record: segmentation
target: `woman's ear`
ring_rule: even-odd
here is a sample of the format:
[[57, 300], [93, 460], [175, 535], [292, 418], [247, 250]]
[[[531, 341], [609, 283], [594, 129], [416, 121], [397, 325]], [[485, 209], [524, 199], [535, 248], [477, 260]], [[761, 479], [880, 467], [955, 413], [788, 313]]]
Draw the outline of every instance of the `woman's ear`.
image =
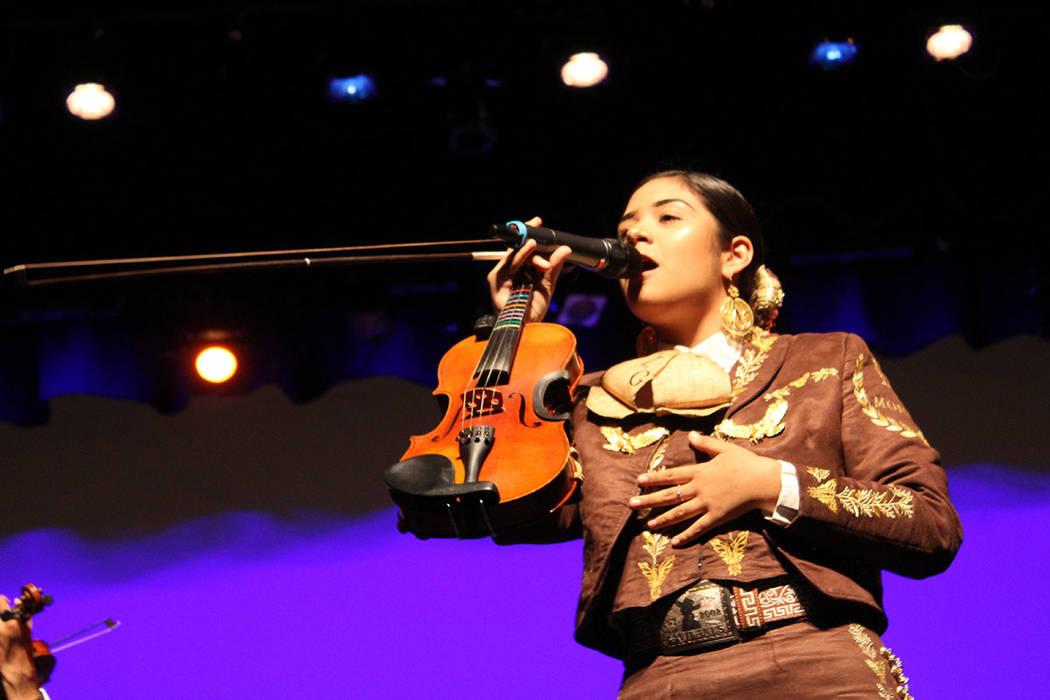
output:
[[748, 236], [738, 235], [731, 240], [729, 246], [722, 251], [722, 277], [732, 280], [751, 263], [754, 256], [754, 245]]

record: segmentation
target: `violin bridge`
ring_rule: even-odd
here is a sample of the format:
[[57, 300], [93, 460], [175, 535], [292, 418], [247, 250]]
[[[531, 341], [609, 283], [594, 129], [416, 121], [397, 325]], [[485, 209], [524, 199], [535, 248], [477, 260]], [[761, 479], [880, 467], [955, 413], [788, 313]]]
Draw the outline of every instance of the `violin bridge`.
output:
[[464, 392], [463, 397], [464, 414], [466, 418], [472, 418], [500, 413], [503, 411], [504, 402], [502, 393], [498, 389], [490, 388], [474, 388]]

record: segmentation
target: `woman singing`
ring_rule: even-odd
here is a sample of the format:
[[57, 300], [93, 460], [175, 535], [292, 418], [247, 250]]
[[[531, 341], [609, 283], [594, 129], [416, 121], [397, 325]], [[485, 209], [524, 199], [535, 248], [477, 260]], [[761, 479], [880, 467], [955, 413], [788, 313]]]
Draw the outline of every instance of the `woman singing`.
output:
[[[573, 438], [583, 471], [581, 501], [556, 512], [555, 534], [524, 533], [514, 541], [583, 535], [585, 555], [576, 634], [578, 642], [625, 661], [621, 698], [907, 697], [907, 684], [898, 662], [879, 639], [887, 624], [881, 601], [881, 569], [919, 579], [943, 571], [953, 559], [963, 536], [938, 456], [906, 411], [862, 339], [846, 333], [778, 335], [769, 331], [783, 296], [776, 278], [763, 265], [760, 226], [748, 202], [728, 183], [700, 172], [668, 171], [647, 178], [633, 193], [620, 220], [619, 237], [645, 257], [644, 272], [620, 283], [630, 310], [646, 325], [638, 341], [639, 357], [582, 379], [573, 417]], [[495, 306], [503, 307], [515, 271], [531, 263], [543, 273], [528, 318], [542, 319], [568, 248], [540, 258], [531, 242], [506, 257], [488, 276]]]

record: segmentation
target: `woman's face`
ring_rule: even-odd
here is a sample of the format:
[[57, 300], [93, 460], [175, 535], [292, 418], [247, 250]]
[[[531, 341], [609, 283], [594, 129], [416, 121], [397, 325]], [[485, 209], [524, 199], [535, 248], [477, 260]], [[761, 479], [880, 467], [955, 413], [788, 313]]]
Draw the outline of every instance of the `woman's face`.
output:
[[618, 231], [619, 239], [632, 245], [649, 261], [641, 274], [620, 283], [630, 310], [642, 321], [656, 325], [681, 325], [708, 315], [721, 301], [725, 294], [723, 284], [723, 267], [725, 255], [719, 236], [718, 222], [689, 187], [676, 178], [662, 178], [647, 182], [634, 192], [625, 209]]

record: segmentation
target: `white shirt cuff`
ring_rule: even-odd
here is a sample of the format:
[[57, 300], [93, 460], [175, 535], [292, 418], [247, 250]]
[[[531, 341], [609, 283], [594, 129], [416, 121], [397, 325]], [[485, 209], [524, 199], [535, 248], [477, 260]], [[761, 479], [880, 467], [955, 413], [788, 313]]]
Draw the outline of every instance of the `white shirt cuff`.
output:
[[797, 471], [794, 465], [782, 460], [778, 460], [781, 466], [781, 489], [774, 512], [766, 517], [767, 520], [782, 526], [790, 525], [798, 515], [800, 498]]

